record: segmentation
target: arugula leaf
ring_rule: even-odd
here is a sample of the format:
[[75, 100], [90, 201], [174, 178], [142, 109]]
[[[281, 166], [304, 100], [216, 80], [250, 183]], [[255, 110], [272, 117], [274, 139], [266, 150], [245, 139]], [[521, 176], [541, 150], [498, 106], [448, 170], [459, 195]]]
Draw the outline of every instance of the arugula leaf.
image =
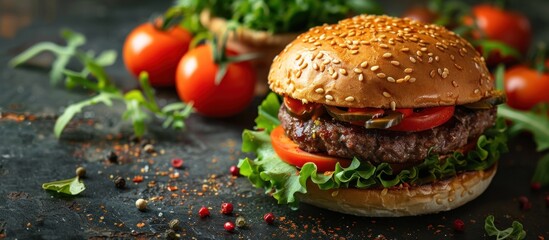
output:
[[516, 221], [513, 221], [512, 225], [513, 226], [503, 230], [499, 230], [495, 225], [494, 223], [494, 219], [495, 219], [493, 215], [489, 215], [485, 220], [485, 226], [484, 226], [486, 233], [490, 236], [495, 236], [497, 240], [510, 239], [514, 239], [518, 240], [525, 239], [526, 235], [526, 231], [524, 229], [523, 231], [523, 226], [520, 222]]
[[528, 131], [532, 133], [535, 141], [537, 145], [537, 151], [541, 151], [549, 149], [549, 118], [546, 113], [547, 111], [541, 114], [536, 114], [538, 113], [532, 111], [528, 112], [523, 111], [515, 110], [511, 108], [506, 105], [503, 105], [498, 108], [498, 115], [514, 122], [514, 125], [511, 129], [512, 133], [519, 131]]
[[111, 99], [115, 98], [115, 99], [120, 97], [109, 93], [101, 92], [100, 94], [90, 99], [85, 100], [71, 105], [66, 108], [64, 112], [56, 121], [54, 128], [54, 133], [57, 138], [59, 138], [64, 128], [77, 113], [81, 112], [83, 108], [89, 106], [94, 105], [98, 103], [103, 103], [108, 106], [112, 105]]
[[501, 55], [501, 56], [505, 57], [509, 56], [518, 58], [522, 57], [519, 51], [503, 42], [493, 40], [483, 39], [479, 40], [473, 41], [473, 45], [478, 46], [482, 48], [483, 55], [486, 59], [492, 52], [499, 51]]
[[[500, 153], [507, 151], [506, 143], [505, 126], [503, 119], [498, 119], [495, 127], [486, 131], [477, 141], [476, 149], [469, 152], [465, 155], [459, 152], [452, 153], [444, 162], [439, 161], [439, 156], [435, 154], [429, 154], [423, 163], [395, 174], [389, 164], [382, 164], [375, 166], [368, 162], [360, 162], [357, 158], [353, 159], [350, 166], [346, 168], [341, 167], [338, 162], [334, 171], [330, 173], [317, 173], [316, 165], [309, 163], [305, 164], [300, 170], [295, 167], [281, 160], [272, 148], [269, 130], [276, 125], [267, 118], [257, 118], [262, 120], [257, 122], [257, 128], [264, 129], [260, 131], [244, 130], [243, 136], [242, 152], [252, 152], [256, 154], [256, 159], [245, 158], [239, 161], [240, 174], [247, 177], [255, 187], [264, 188], [268, 193], [273, 192], [273, 196], [280, 203], [289, 204], [293, 209], [299, 205], [295, 195], [299, 193], [307, 193], [306, 183], [309, 179], [321, 189], [350, 188], [391, 187], [403, 183], [418, 185], [436, 180], [452, 177], [463, 171], [482, 170], [489, 168], [499, 159]], [[276, 105], [280, 106], [276, 94], [270, 94], [259, 107], [259, 112], [269, 113], [265, 115], [273, 117], [277, 115], [278, 109], [274, 110]], [[263, 127], [258, 126], [263, 123]]]
[[55, 192], [71, 195], [77, 195], [86, 189], [85, 185], [84, 184], [79, 178], [80, 177], [76, 177], [74, 178], [73, 178], [46, 183], [42, 184], [42, 188], [45, 190], [57, 191]]

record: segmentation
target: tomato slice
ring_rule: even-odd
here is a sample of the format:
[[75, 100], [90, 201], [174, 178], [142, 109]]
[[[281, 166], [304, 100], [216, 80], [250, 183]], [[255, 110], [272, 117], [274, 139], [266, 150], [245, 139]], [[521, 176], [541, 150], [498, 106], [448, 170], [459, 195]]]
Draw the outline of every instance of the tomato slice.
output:
[[310, 113], [315, 109], [316, 104], [312, 103], [304, 104], [299, 100], [288, 97], [284, 97], [284, 103], [288, 110], [290, 111], [294, 114], [298, 116], [301, 116], [305, 114]]
[[299, 146], [286, 136], [284, 130], [280, 125], [271, 131], [271, 141], [273, 148], [279, 157], [285, 162], [300, 168], [306, 163], [311, 162], [315, 164], [317, 168], [318, 172], [333, 171], [335, 170], [335, 166], [338, 161], [342, 167], [347, 167], [351, 164], [351, 160], [347, 159], [333, 157], [321, 154], [315, 154], [307, 152], [299, 148]]
[[445, 106], [443, 107], [435, 107], [420, 109], [415, 111], [411, 114], [409, 116], [405, 116], [399, 124], [388, 129], [390, 130], [399, 131], [409, 131], [411, 132], [427, 130], [441, 125], [448, 121], [453, 115], [455, 110], [455, 106]]

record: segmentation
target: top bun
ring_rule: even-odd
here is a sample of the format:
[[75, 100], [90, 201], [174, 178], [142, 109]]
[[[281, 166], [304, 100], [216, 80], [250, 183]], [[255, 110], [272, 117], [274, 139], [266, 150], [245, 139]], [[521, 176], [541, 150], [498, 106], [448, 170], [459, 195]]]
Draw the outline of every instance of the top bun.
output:
[[281, 52], [274, 60], [268, 78], [270, 88], [276, 93], [298, 99], [305, 103], [312, 102], [341, 107], [410, 108], [456, 105], [470, 103], [492, 95], [494, 87], [483, 57], [465, 40], [454, 33], [440, 26], [422, 23], [417, 21], [386, 16], [362, 15], [343, 20], [336, 24], [315, 27], [300, 35]]

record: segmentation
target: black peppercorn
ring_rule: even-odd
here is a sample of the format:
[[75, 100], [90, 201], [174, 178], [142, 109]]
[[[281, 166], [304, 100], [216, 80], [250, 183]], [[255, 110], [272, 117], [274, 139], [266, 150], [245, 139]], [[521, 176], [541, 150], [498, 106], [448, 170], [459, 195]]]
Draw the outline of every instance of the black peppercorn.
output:
[[172, 219], [169, 223], [169, 228], [175, 231], [178, 231], [180, 228], [180, 221], [177, 219]]
[[124, 178], [123, 178], [119, 176], [114, 179], [114, 183], [116, 187], [117, 188], [121, 189], [125, 188], [126, 183]]
[[117, 163], [118, 161], [118, 156], [114, 151], [110, 151], [106, 156], [106, 158], [109, 162], [113, 163]]

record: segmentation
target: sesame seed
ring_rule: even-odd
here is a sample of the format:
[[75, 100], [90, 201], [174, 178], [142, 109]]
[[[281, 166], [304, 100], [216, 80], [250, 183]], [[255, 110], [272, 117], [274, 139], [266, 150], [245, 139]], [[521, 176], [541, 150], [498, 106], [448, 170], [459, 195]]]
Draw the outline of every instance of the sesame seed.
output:
[[434, 77], [436, 73], [436, 71], [435, 70], [431, 70], [429, 74], [431, 78], [435, 78]]
[[410, 78], [409, 82], [412, 83], [416, 81], [416, 78]]
[[391, 64], [395, 66], [399, 66], [400, 64], [400, 62], [396, 61], [391, 61]]
[[332, 95], [325, 95], [325, 99], [329, 101], [332, 101], [334, 99]]
[[339, 73], [343, 75], [347, 75], [347, 71], [346, 70], [341, 68], [340, 70], [339, 68]]
[[435, 61], [438, 62], [439, 62], [440, 59], [439, 56], [435, 56]]
[[305, 69], [308, 65], [308, 63], [303, 63], [305, 64], [301, 65], [300, 69]]
[[475, 95], [476, 94], [480, 93], [480, 90], [478, 88], [474, 90]]
[[354, 68], [353, 71], [356, 73], [362, 73], [362, 70], [358, 68]]
[[324, 65], [326, 65], [330, 63], [330, 60], [326, 59], [321, 63]]
[[296, 74], [296, 77], [299, 78], [301, 76], [302, 72], [301, 70], [298, 70]]
[[377, 77], [381, 78], [385, 78], [386, 76], [387, 75], [383, 73], [379, 73], [375, 75], [377, 75]]
[[313, 51], [317, 49], [317, 47], [312, 47], [308, 49], [311, 51]]
[[443, 77], [441, 78], [445, 78], [444, 79], [448, 77], [448, 73], [447, 72], [443, 72], [441, 76]]
[[460, 66], [461, 65], [455, 64], [454, 65], [457, 69], [461, 70], [464, 68]]
[[324, 93], [324, 89], [322, 88], [318, 88], [314, 90], [316, 91], [315, 92], [320, 94]]
[[406, 75], [404, 78], [405, 81], [409, 81], [411, 78], [411, 76], [410, 75]]
[[380, 67], [377, 65], [373, 66], [369, 69], [372, 71], [375, 71], [379, 69]]
[[410, 56], [409, 59], [412, 63], [416, 63], [416, 59], [414, 57]]
[[357, 50], [353, 50], [350, 52], [353, 56], [354, 55], [358, 54], [359, 51]]
[[346, 44], [342, 43], [337, 45], [340, 47], [345, 48], [348, 46]]
[[387, 77], [387, 81], [392, 82], [396, 82], [396, 80], [392, 77]]
[[303, 64], [304, 60], [303, 58], [300, 58], [297, 63], [299, 67], [300, 66]]
[[341, 61], [337, 59], [335, 59], [331, 61], [333, 62], [331, 63], [337, 64], [341, 63]]
[[368, 62], [366, 61], [363, 62], [359, 65], [363, 68], [366, 68], [368, 66]]
[[458, 85], [456, 81], [452, 81], [452, 85], [455, 87], [458, 87]]
[[428, 48], [424, 47], [419, 50], [423, 52], [427, 51], [427, 49]]
[[312, 45], [316, 46], [320, 46], [322, 44], [320, 42], [316, 42]]
[[390, 95], [389, 93], [384, 91], [382, 94], [384, 94], [382, 95], [388, 98], [391, 97], [391, 93]]
[[345, 98], [345, 101], [351, 102], [355, 100], [354, 97], [350, 96], [349, 96]]
[[413, 69], [411, 68], [407, 68], [403, 71], [406, 73], [412, 73], [413, 71]]
[[403, 52], [407, 52], [411, 49], [407, 48], [403, 48], [399, 51]]
[[297, 54], [295, 58], [295, 60], [299, 60], [301, 58], [301, 54]]
[[338, 75], [338, 73], [337, 72], [333, 72], [333, 74], [331, 74], [331, 78], [336, 79], [337, 79]]
[[392, 54], [390, 53], [385, 53], [381, 56], [384, 58], [388, 58], [392, 57]]
[[378, 45], [382, 48], [388, 48], [388, 45], [384, 44], [380, 44]]
[[433, 58], [431, 57], [430, 58], [429, 56], [428, 63], [432, 63], [433, 62]]
[[462, 48], [461, 51], [465, 52], [463, 53], [468, 53], [467, 49], [466, 48]]
[[417, 56], [421, 57], [423, 54], [421, 51], [418, 51], [416, 52]]
[[313, 63], [313, 65], [312, 65], [314, 70], [319, 70], [319, 65], [318, 67], [317, 63]]
[[321, 52], [319, 52], [315, 57], [315, 58], [320, 59], [325, 55]]
[[359, 73], [358, 79], [359, 81], [363, 81], [364, 77], [362, 73], [360, 75]]
[[396, 109], [396, 102], [395, 101], [391, 101], [391, 103], [390, 103], [392, 111], [395, 111]]
[[440, 68], [438, 68], [437, 71], [439, 75], [442, 75], [442, 69]]
[[334, 72], [334, 69], [332, 67], [328, 67], [328, 72], [331, 76]]
[[397, 78], [396, 83], [401, 83], [405, 82], [405, 79], [401, 78], [399, 79], [398, 80]]
[[455, 60], [455, 56], [451, 54], [450, 57], [452, 60]]

